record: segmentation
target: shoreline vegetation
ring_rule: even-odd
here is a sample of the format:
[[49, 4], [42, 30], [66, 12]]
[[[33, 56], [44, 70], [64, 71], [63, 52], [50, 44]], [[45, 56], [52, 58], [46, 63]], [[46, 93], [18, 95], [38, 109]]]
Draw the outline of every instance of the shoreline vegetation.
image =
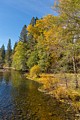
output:
[[[72, 107], [73, 107], [73, 110], [78, 113], [80, 112], [80, 91], [79, 87], [78, 89], [75, 89], [75, 82], [73, 85], [73, 79], [75, 79], [74, 76], [74, 74], [70, 73], [65, 73], [65, 75], [62, 73], [60, 74], [48, 74], [44, 73], [39, 75], [39, 77], [34, 77], [30, 76], [29, 72], [28, 74], [25, 74], [27, 79], [32, 80], [37, 82], [42, 85], [38, 88], [39, 91], [44, 92], [44, 93], [49, 95], [54, 98], [59, 102], [61, 103], [65, 103], [71, 106], [70, 107], [68, 110]], [[80, 77], [80, 74], [78, 74], [78, 77]], [[68, 84], [67, 82], [67, 87], [66, 84], [67, 79]], [[65, 81], [65, 77], [66, 75], [66, 81]], [[76, 114], [79, 116], [80, 116], [80, 114]]]
[[7, 67], [9, 68], [0, 68], [0, 72], [5, 72], [10, 70], [12, 68]]
[[15, 70], [15, 68], [11, 67], [2, 67], [4, 68], [0, 68], [0, 72], [4, 72], [8, 71], [12, 69], [13, 70]]

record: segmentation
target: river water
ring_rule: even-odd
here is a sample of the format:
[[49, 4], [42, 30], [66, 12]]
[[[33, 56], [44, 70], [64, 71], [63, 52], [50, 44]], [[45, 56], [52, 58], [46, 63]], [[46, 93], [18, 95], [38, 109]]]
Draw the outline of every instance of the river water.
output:
[[33, 81], [31, 81], [25, 78], [21, 73], [13, 71], [10, 71], [6, 72], [0, 72], [0, 120], [75, 120], [74, 114], [72, 109], [68, 111], [69, 106], [62, 104], [58, 102], [48, 95], [45, 95], [45, 94], [38, 91], [39, 84]]

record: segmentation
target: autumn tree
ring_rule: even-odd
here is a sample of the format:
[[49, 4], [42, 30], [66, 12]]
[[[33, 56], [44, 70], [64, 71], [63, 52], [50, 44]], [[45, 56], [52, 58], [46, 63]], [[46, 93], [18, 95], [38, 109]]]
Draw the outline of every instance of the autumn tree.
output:
[[27, 65], [26, 64], [27, 58], [26, 60], [27, 56], [26, 51], [27, 51], [27, 47], [26, 43], [19, 41], [21, 42], [18, 42], [17, 46], [16, 46], [14, 55], [13, 56], [12, 66], [14, 69], [23, 71], [27, 70]]
[[62, 38], [61, 38], [65, 44], [63, 45], [68, 49], [66, 49], [68, 54], [67, 54], [69, 59], [69, 56], [72, 60], [73, 66], [74, 75], [75, 73], [76, 88], [80, 87], [79, 86], [77, 78], [77, 71], [78, 73], [77, 66], [78, 68], [77, 63], [77, 61], [76, 56], [80, 54], [77, 54], [79, 49], [79, 46], [80, 42], [79, 44], [80, 36], [80, 11], [79, 13], [80, 9], [80, 1], [78, 0], [65, 0], [67, 1], [63, 0], [56, 0], [56, 2], [55, 7], [59, 14], [61, 18], [61, 23], [63, 26], [63, 31]]
[[[57, 62], [57, 57], [59, 57], [57, 50], [58, 46], [59, 47], [58, 43], [58, 39], [56, 39], [58, 34], [60, 31], [59, 32], [60, 26], [58, 30], [58, 26], [56, 26], [56, 25], [58, 21], [58, 17], [55, 17], [51, 15], [49, 15], [40, 20], [37, 20], [36, 24], [34, 25], [36, 26], [29, 25], [27, 29], [28, 29], [29, 33], [32, 34], [37, 43], [36, 47], [38, 51], [38, 53], [39, 59], [38, 64], [41, 65], [42, 69], [44, 69], [44, 71], [48, 72], [53, 71], [53, 67], [54, 67], [56, 60]], [[56, 35], [55, 37], [55, 33], [56, 31]], [[45, 70], [44, 68], [45, 66]]]
[[[27, 37], [27, 41], [29, 50], [33, 51], [34, 49], [35, 43], [36, 45], [36, 40], [34, 39], [33, 34], [30, 34], [32, 33], [28, 31]], [[30, 22], [30, 25], [34, 27], [35, 26], [38, 19], [39, 18], [35, 17], [37, 18], [33, 17]], [[27, 28], [27, 30], [28, 30], [28, 29]]]

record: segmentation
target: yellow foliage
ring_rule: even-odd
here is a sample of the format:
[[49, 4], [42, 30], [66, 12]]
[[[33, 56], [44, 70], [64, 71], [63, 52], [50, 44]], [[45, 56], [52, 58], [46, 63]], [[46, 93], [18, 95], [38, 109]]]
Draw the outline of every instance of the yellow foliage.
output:
[[80, 93], [75, 90], [71, 89], [73, 90], [69, 89], [71, 90], [68, 90], [68, 96], [71, 100], [76, 101], [77, 99], [77, 102], [79, 98], [80, 100]]
[[59, 82], [59, 79], [55, 78], [56, 77], [45, 75], [46, 74], [42, 75], [40, 79], [38, 80], [42, 81], [40, 82], [44, 84], [43, 85], [44, 89], [52, 89], [56, 88]]
[[53, 94], [55, 98], [60, 99], [68, 98], [67, 89], [66, 88], [61, 86], [62, 87], [59, 87], [52, 91]]
[[39, 76], [40, 72], [40, 67], [38, 65], [34, 65], [30, 70], [30, 76], [34, 78]]
[[80, 102], [72, 102], [72, 105], [76, 111], [80, 110]]
[[33, 35], [36, 40], [40, 34], [38, 28], [37, 30], [36, 26], [32, 27], [34, 26], [30, 25], [27, 27], [28, 33], [29, 34]]

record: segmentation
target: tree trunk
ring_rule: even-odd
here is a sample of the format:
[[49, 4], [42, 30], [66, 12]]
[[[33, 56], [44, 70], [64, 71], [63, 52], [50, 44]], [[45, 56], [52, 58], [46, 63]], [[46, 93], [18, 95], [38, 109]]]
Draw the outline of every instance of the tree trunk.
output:
[[66, 84], [66, 88], [68, 88], [68, 82], [66, 77], [65, 75]]
[[73, 69], [75, 77], [75, 80], [76, 88], [79, 88], [78, 80], [77, 75], [77, 68], [76, 64], [75, 55], [72, 57], [73, 63]]

